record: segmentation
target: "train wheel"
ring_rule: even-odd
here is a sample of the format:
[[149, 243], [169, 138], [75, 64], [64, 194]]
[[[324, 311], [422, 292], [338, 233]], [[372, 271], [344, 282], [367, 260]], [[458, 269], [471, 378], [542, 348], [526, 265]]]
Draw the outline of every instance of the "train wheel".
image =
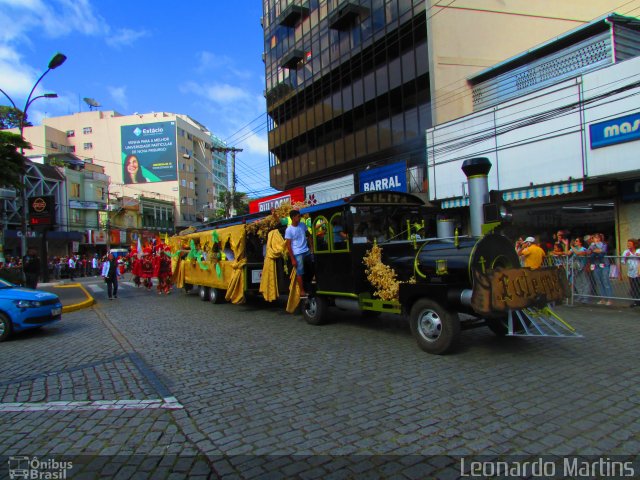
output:
[[221, 303], [224, 299], [225, 295], [225, 293], [219, 289], [215, 288], [211, 288], [210, 291], [209, 297], [211, 302], [215, 304]]
[[421, 299], [416, 302], [411, 309], [410, 320], [411, 331], [419, 346], [423, 351], [434, 354], [443, 354], [448, 352], [456, 346], [459, 340], [460, 334], [460, 322], [456, 315], [450, 312], [434, 301], [426, 299]]
[[209, 301], [210, 299], [210, 287], [202, 286], [200, 286], [199, 291], [199, 296], [202, 301]]
[[328, 304], [325, 298], [314, 296], [302, 301], [302, 310], [303, 316], [306, 322], [311, 325], [321, 325], [326, 323], [328, 308]]

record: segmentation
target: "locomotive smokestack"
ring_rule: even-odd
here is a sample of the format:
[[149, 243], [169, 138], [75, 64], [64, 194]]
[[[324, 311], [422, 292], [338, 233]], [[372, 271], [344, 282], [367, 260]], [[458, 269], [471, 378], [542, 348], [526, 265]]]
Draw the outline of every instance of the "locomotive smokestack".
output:
[[488, 175], [492, 165], [490, 161], [484, 157], [479, 157], [466, 160], [463, 162], [462, 169], [468, 180], [469, 192], [471, 236], [482, 236], [483, 210], [483, 205], [489, 202]]

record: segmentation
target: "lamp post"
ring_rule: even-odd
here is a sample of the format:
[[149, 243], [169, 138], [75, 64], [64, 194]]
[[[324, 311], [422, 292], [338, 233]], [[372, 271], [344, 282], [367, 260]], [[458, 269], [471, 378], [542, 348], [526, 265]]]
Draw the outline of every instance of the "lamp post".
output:
[[[19, 116], [19, 130], [21, 138], [24, 139], [24, 129], [27, 116], [27, 112], [30, 105], [36, 100], [40, 98], [57, 98], [57, 94], [53, 93], [48, 93], [31, 98], [37, 86], [48, 72], [59, 67], [66, 61], [67, 57], [61, 53], [56, 53], [49, 62], [47, 70], [40, 76], [33, 86], [26, 100], [24, 108]], [[23, 210], [22, 221], [22, 233], [21, 246], [22, 256], [26, 255], [27, 249], [27, 227], [28, 223], [27, 218], [28, 213], [27, 202], [27, 197], [26, 174], [23, 178], [22, 199]], [[14, 109], [19, 112], [15, 103], [5, 91], [0, 89], [0, 90], [7, 98], [11, 103]], [[23, 156], [24, 152], [22, 146], [19, 151]], [[43, 263], [46, 264], [47, 259], [43, 259]]]

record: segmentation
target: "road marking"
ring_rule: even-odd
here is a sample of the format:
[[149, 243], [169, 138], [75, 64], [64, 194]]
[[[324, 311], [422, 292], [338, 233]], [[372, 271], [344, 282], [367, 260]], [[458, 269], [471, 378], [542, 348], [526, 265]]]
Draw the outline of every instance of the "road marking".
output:
[[89, 289], [97, 293], [103, 292], [105, 290], [100, 286], [95, 284], [92, 284], [88, 285]]
[[161, 409], [176, 410], [185, 408], [173, 397], [166, 397], [161, 399], [137, 400], [112, 400], [90, 401], [58, 401], [34, 403], [25, 403], [21, 402], [7, 403], [0, 403], [0, 413], [7, 412], [24, 412], [47, 411], [74, 411], [79, 410], [83, 411], [92, 410], [130, 410]]

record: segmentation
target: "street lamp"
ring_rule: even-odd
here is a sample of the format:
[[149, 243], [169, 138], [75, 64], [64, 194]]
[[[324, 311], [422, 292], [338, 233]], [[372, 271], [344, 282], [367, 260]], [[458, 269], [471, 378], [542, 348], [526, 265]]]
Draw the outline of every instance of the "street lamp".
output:
[[[56, 98], [59, 96], [54, 93], [47, 93], [31, 98], [37, 86], [48, 72], [59, 67], [66, 61], [67, 57], [61, 53], [56, 53], [49, 62], [47, 70], [40, 76], [33, 86], [26, 100], [24, 108], [19, 116], [19, 130], [21, 138], [24, 139], [24, 129], [27, 116], [27, 112], [30, 105], [36, 100], [40, 98]], [[23, 210], [22, 221], [22, 235], [21, 244], [22, 256], [26, 255], [27, 247], [27, 217], [28, 213], [27, 202], [26, 174], [23, 178], [22, 197]], [[14, 109], [19, 112], [15, 103], [5, 91], [0, 89], [0, 90], [7, 98], [11, 103]], [[23, 156], [24, 152], [22, 146], [19, 151]], [[43, 262], [46, 266], [46, 259], [43, 259]]]

